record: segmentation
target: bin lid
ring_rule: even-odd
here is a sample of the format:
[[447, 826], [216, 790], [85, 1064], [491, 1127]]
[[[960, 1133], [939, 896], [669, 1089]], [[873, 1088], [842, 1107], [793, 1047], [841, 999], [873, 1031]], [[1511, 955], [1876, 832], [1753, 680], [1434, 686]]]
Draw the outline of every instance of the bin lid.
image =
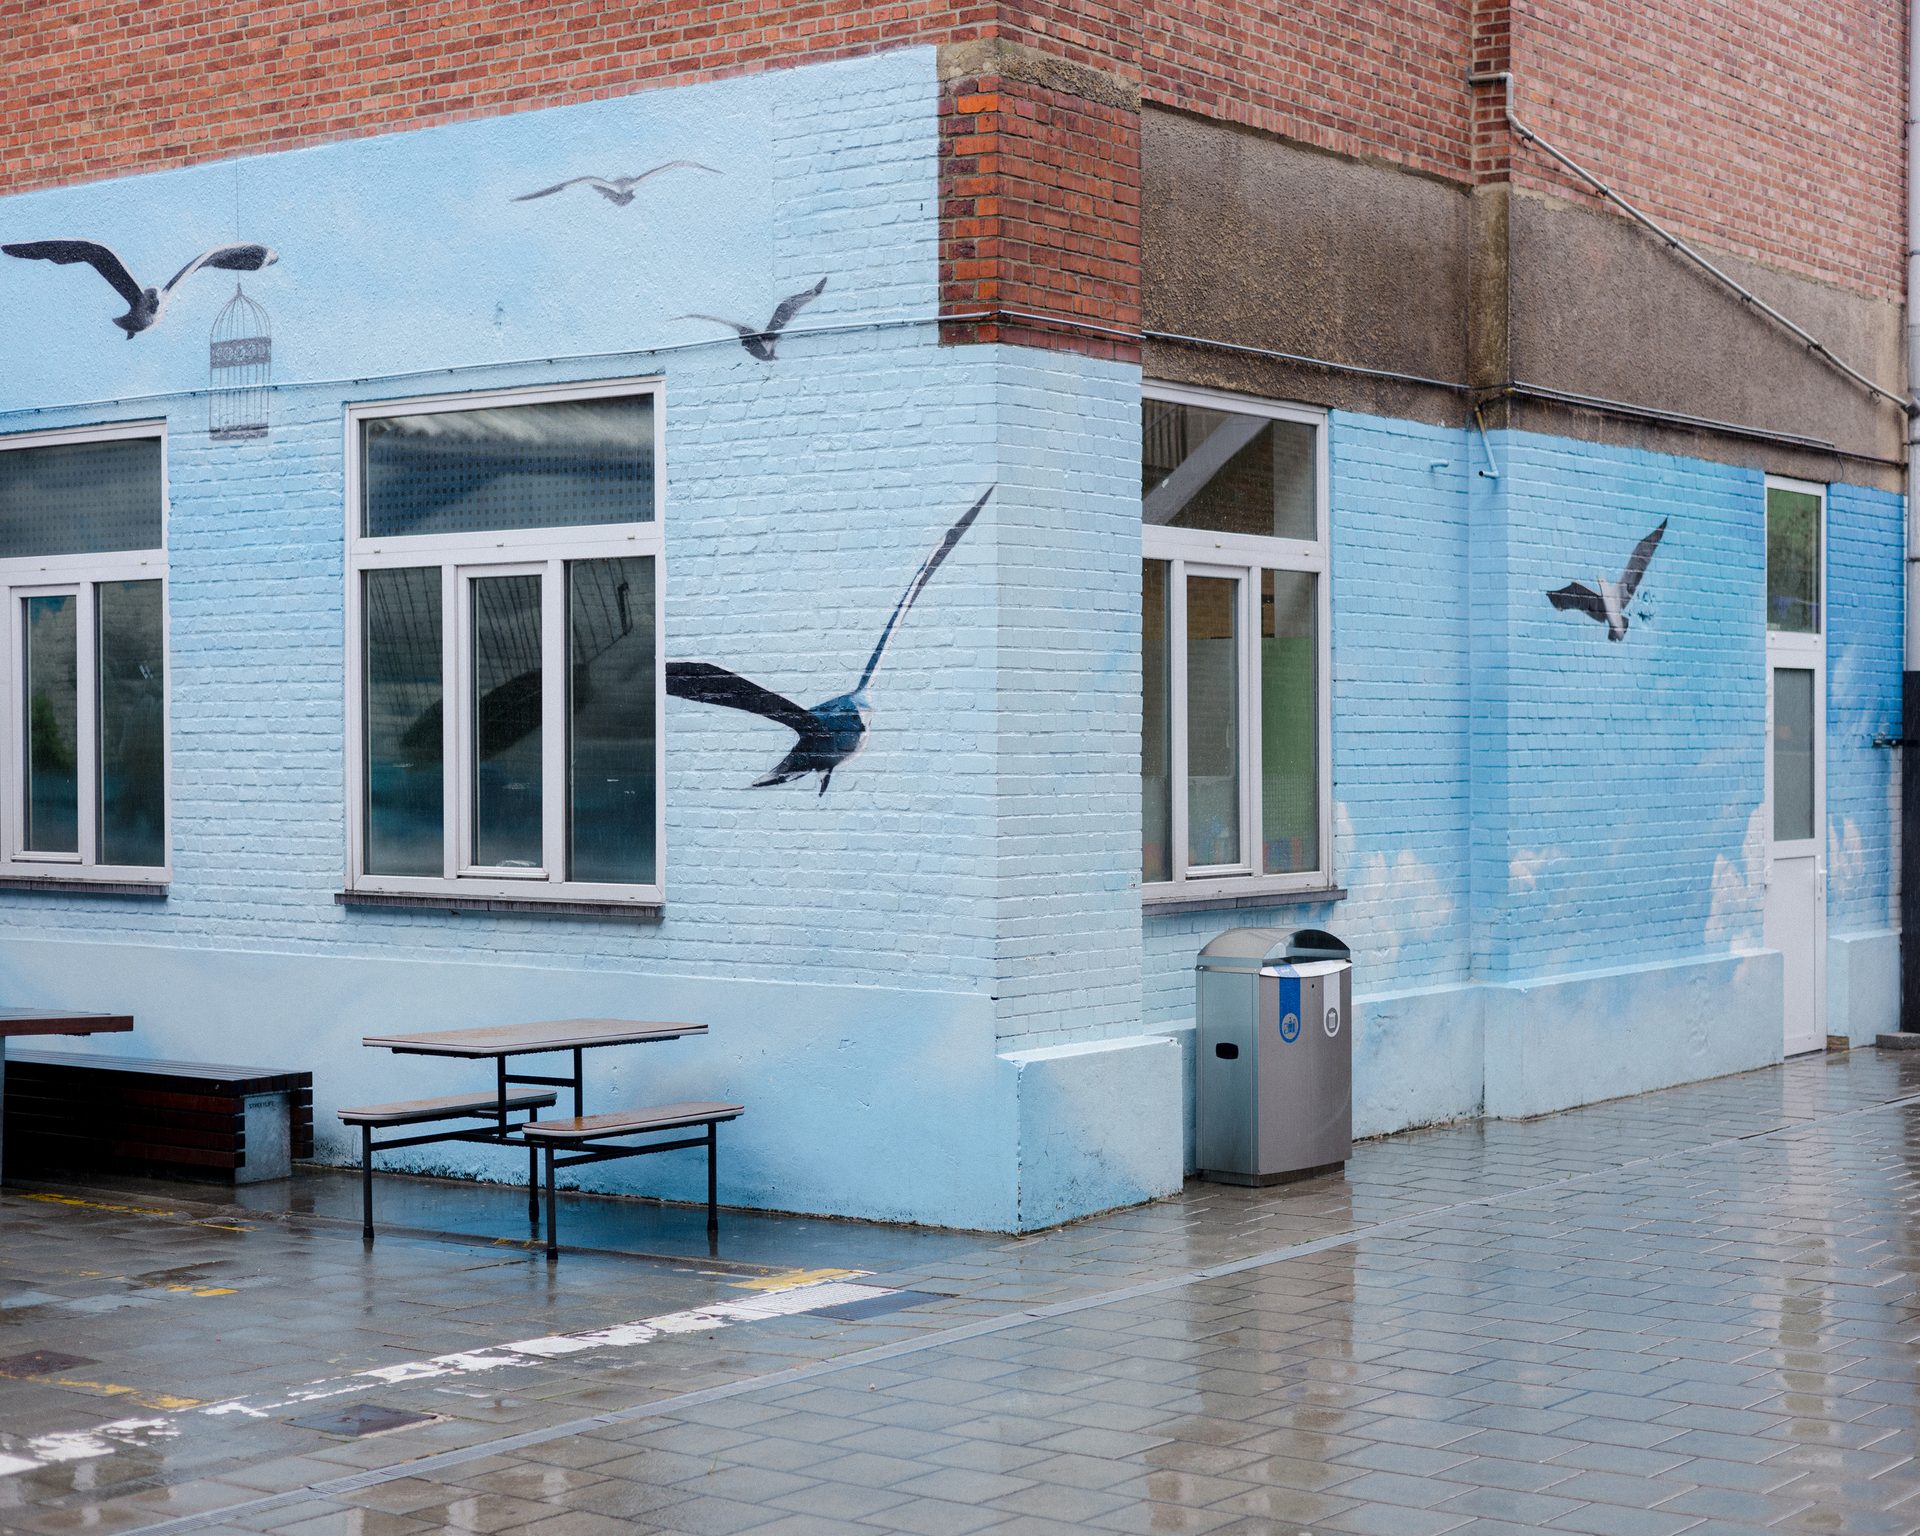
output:
[[1350, 964], [1350, 950], [1342, 941], [1320, 929], [1237, 928], [1222, 933], [1204, 947], [1197, 960], [1197, 969], [1220, 971], [1262, 971], [1271, 973], [1283, 967], [1294, 974], [1315, 974], [1338, 969], [1339, 965]]

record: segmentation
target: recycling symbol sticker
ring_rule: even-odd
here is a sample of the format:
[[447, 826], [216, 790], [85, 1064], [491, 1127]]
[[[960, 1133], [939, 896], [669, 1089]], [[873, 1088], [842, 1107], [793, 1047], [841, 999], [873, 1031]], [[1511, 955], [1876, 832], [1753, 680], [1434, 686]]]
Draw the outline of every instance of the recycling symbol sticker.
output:
[[1279, 1033], [1284, 1042], [1291, 1043], [1298, 1039], [1302, 1022], [1297, 1013], [1291, 1011], [1284, 1014], [1279, 1020]]

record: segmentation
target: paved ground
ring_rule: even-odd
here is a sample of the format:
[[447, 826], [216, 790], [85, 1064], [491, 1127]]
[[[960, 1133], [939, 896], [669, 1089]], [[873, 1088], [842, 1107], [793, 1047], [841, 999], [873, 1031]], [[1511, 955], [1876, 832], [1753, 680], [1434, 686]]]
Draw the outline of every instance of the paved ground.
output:
[[[0, 1530], [329, 1533], [394, 1536], [440, 1531], [795, 1536], [1297, 1531], [1472, 1536], [1543, 1530], [1615, 1535], [1920, 1531], [1920, 1309], [1914, 1224], [1920, 1143], [1920, 1060], [1864, 1051], [1519, 1124], [1448, 1128], [1367, 1144], [1344, 1175], [1270, 1192], [1195, 1186], [1181, 1199], [1021, 1241], [732, 1216], [718, 1263], [705, 1258], [696, 1216], [635, 1203], [576, 1200], [562, 1226], [590, 1246], [553, 1270], [519, 1246], [523, 1207], [509, 1191], [383, 1180], [382, 1207], [405, 1229], [364, 1254], [351, 1218], [352, 1181], [318, 1172], [242, 1204], [215, 1204], [205, 1188], [8, 1186], [0, 1213]], [[403, 1427], [356, 1438], [345, 1420], [379, 1408], [407, 1417]]]

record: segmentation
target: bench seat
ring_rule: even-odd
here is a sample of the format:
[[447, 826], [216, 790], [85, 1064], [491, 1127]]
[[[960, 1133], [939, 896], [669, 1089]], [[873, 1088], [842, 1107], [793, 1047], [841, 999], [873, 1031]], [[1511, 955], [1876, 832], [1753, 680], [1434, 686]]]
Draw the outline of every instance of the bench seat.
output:
[[[347, 1125], [386, 1127], [424, 1123], [440, 1119], [491, 1118], [497, 1114], [500, 1100], [495, 1092], [449, 1095], [337, 1110], [338, 1116]], [[556, 1092], [549, 1090], [524, 1089], [510, 1091], [506, 1096], [506, 1107], [510, 1112], [546, 1108], [556, 1103]]]
[[555, 1143], [580, 1142], [732, 1121], [744, 1112], [744, 1105], [723, 1102], [685, 1101], [671, 1104], [631, 1110], [530, 1122], [522, 1129], [530, 1140]]
[[101, 1168], [137, 1172], [162, 1172], [245, 1183], [288, 1176], [293, 1160], [312, 1157], [312, 1073], [236, 1065], [125, 1057], [79, 1052], [17, 1050], [7, 1053], [4, 1106], [7, 1161], [29, 1166]]
[[[531, 1121], [521, 1128], [527, 1144], [543, 1155], [546, 1198], [546, 1256], [550, 1263], [559, 1258], [555, 1169], [664, 1152], [704, 1147], [707, 1159], [707, 1232], [710, 1252], [717, 1253], [717, 1127], [744, 1114], [744, 1105], [721, 1101], [685, 1101], [597, 1114]], [[704, 1131], [693, 1136], [632, 1144], [615, 1144], [618, 1138], [679, 1130]], [[570, 1148], [570, 1156], [558, 1155]]]

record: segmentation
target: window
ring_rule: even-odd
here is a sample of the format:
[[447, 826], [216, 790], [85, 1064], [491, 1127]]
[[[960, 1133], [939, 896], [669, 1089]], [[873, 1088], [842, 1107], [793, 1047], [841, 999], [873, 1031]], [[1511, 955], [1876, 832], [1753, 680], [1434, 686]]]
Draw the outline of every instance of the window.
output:
[[163, 884], [168, 878], [168, 767], [164, 436], [160, 423], [0, 438], [0, 592], [8, 688], [4, 766], [0, 768], [0, 877]]
[[661, 777], [662, 400], [658, 386], [630, 382], [559, 391], [424, 401], [350, 409], [348, 538], [350, 886], [355, 892], [640, 903], [658, 902], [663, 887]]
[[1327, 887], [1331, 880], [1327, 676], [1328, 578], [1324, 417], [1317, 412], [1156, 385], [1144, 395], [1142, 424], [1143, 812], [1142, 878], [1149, 900], [1258, 895]]
[[1822, 628], [1822, 552], [1824, 517], [1824, 494], [1820, 486], [1769, 479], [1766, 486], [1767, 622], [1770, 632], [1818, 636]]

